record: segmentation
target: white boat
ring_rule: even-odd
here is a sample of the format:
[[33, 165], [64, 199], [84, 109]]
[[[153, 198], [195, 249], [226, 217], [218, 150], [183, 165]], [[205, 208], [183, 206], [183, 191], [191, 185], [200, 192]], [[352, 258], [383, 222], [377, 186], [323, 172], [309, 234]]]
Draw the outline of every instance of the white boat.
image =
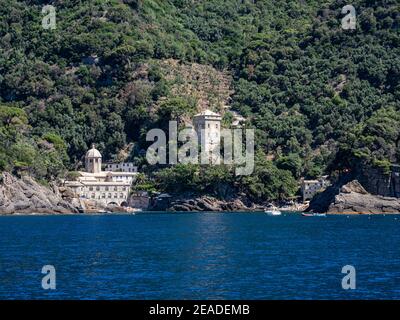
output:
[[314, 216], [321, 217], [325, 217], [328, 216], [324, 213], [314, 213]]
[[142, 210], [138, 208], [130, 208], [128, 209], [130, 210], [126, 211], [132, 215], [134, 215], [138, 212], [141, 212]]
[[324, 213], [303, 213], [305, 212], [301, 213], [302, 216], [309, 217], [326, 217], [326, 214]]
[[264, 210], [264, 212], [271, 216], [277, 216], [282, 214], [281, 211], [274, 209], [272, 210]]

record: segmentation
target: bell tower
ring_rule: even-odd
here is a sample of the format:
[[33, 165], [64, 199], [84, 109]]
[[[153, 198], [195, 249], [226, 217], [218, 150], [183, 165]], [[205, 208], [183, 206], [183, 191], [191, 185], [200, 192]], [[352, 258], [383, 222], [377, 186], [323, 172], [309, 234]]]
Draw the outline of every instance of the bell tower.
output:
[[221, 115], [217, 113], [213, 112], [209, 110], [206, 110], [194, 116], [193, 121], [194, 128], [198, 136], [198, 142], [201, 146], [202, 150], [202, 162], [204, 156], [209, 164], [220, 164], [220, 156], [221, 124]]
[[92, 148], [86, 153], [85, 158], [85, 164], [86, 172], [93, 173], [97, 173], [101, 172], [102, 158], [102, 156], [99, 151], [95, 148], [95, 144], [92, 144]]

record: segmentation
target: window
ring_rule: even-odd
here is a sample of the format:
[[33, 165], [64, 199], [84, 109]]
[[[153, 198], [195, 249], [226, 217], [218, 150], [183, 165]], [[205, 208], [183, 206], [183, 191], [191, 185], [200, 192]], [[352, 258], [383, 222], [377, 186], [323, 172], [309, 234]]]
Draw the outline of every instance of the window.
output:
[[208, 122], [208, 128], [210, 128], [210, 124]]
[[123, 193], [120, 193], [120, 198], [124, 198], [124, 197]]
[[111, 198], [112, 196], [112, 194], [110, 193], [108, 193], [108, 198]]
[[106, 198], [106, 194], [104, 192], [102, 195], [102, 198]]
[[96, 191], [100, 191], [100, 186], [97, 186], [96, 189]]
[[93, 187], [89, 187], [89, 191], [93, 191]]
[[105, 191], [109, 191], [109, 187], [107, 185], [105, 188]]

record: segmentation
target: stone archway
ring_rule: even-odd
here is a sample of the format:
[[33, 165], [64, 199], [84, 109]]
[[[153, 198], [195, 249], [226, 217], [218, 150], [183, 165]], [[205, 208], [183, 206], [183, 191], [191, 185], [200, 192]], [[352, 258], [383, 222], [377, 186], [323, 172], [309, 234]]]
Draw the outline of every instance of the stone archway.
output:
[[120, 205], [120, 206], [124, 207], [128, 207], [128, 205], [127, 201], [122, 201]]
[[112, 205], [116, 206], [120, 206], [119, 205], [117, 202], [113, 201], [112, 201], [108, 203], [107, 202], [107, 206], [112, 206]]

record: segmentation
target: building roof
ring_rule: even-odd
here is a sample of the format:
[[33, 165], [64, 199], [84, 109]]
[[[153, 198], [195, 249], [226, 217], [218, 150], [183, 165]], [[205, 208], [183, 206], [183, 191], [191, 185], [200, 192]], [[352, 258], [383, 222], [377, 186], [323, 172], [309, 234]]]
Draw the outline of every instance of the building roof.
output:
[[208, 116], [221, 117], [221, 115], [212, 111], [207, 109], [208, 110], [205, 110], [195, 115], [194, 117]]
[[96, 173], [92, 173], [83, 171], [79, 171], [79, 174], [83, 177], [94, 178], [99, 177], [103, 178], [107, 177], [107, 172], [103, 171]]
[[134, 176], [138, 175], [138, 172], [133, 172], [117, 171], [107, 171], [106, 173], [110, 176]]
[[119, 181], [104, 182], [94, 181], [82, 181], [79, 183], [67, 181], [65, 181], [65, 185], [68, 186], [129, 186], [127, 187], [131, 186], [131, 184], [127, 182]]
[[100, 152], [96, 149], [94, 144], [92, 144], [92, 148], [91, 149], [87, 151], [86, 156], [86, 158], [101, 158], [102, 156]]
[[119, 165], [125, 165], [134, 166], [134, 163], [132, 162], [126, 162], [120, 161], [122, 162], [108, 162], [104, 163], [108, 166]]
[[319, 180], [304, 180], [302, 181], [306, 184], [316, 184], [322, 182]]
[[131, 177], [138, 175], [138, 172], [123, 172], [107, 171], [103, 171], [96, 173], [92, 173], [81, 171], [79, 171], [79, 175], [80, 173], [81, 177], [94, 178], [105, 178], [108, 176], [124, 176], [128, 177], [129, 176], [133, 176]]
[[233, 111], [230, 111], [235, 120], [240, 121], [246, 121], [246, 118], [241, 115], [241, 114], [236, 111], [232, 110]]

